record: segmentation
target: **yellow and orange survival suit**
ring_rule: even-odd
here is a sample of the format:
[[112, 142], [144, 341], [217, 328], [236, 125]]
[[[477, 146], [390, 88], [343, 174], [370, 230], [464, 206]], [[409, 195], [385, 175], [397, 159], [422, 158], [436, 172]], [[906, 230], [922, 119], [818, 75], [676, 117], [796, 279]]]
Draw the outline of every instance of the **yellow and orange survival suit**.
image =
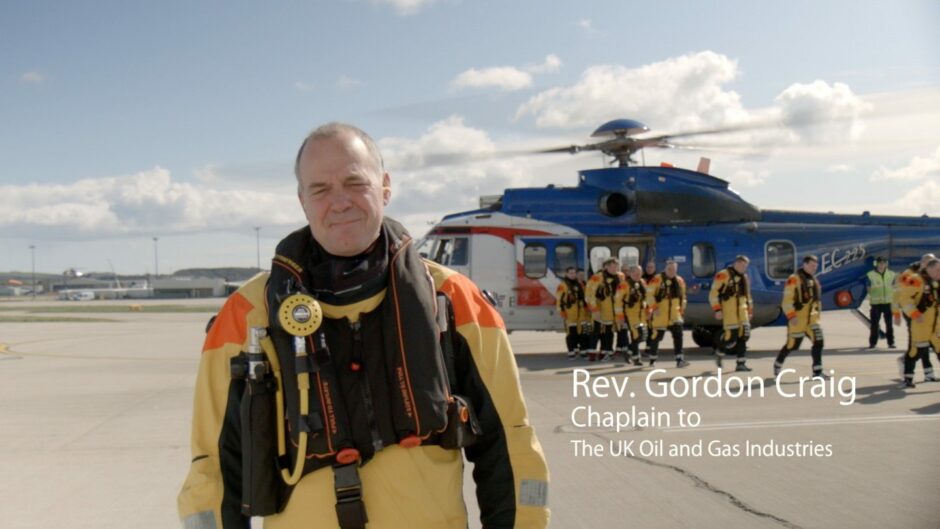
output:
[[751, 371], [746, 365], [747, 344], [751, 329], [750, 320], [753, 304], [749, 279], [746, 273], [748, 259], [744, 256], [738, 256], [734, 263], [715, 274], [709, 295], [709, 302], [717, 317], [721, 319], [723, 330], [717, 344], [717, 356], [716, 360], [718, 367], [722, 367], [722, 358], [728, 353], [734, 353], [736, 357], [736, 371]]
[[902, 304], [901, 309], [910, 320], [911, 345], [904, 358], [903, 383], [902, 387], [914, 387], [913, 379], [917, 358], [921, 359], [925, 372], [925, 381], [937, 381], [929, 356], [930, 346], [940, 353], [940, 260], [934, 259], [926, 264], [921, 272], [909, 276], [903, 285]]
[[823, 332], [819, 323], [822, 309], [821, 299], [822, 287], [815, 275], [818, 265], [818, 259], [814, 256], [805, 256], [800, 270], [790, 276], [785, 284], [781, 309], [788, 320], [787, 331], [787, 341], [778, 354], [774, 364], [774, 375], [779, 375], [783, 364], [790, 352], [799, 348], [804, 337], [809, 337], [812, 343], [812, 369], [814, 378], [823, 376], [822, 357], [824, 342]]
[[616, 330], [615, 294], [623, 278], [619, 270], [619, 263], [614, 257], [604, 262], [602, 271], [591, 276], [586, 286], [585, 300], [593, 318], [593, 330], [592, 339], [588, 354], [588, 361], [594, 361], [597, 357], [596, 348], [599, 341], [603, 361], [612, 358], [614, 334]]
[[556, 290], [556, 307], [564, 322], [566, 330], [566, 339], [567, 355], [571, 360], [580, 354], [583, 341], [581, 332], [584, 322], [590, 320], [590, 314], [586, 307], [584, 287], [578, 279], [575, 267], [569, 267]]
[[648, 334], [647, 320], [648, 314], [646, 298], [646, 286], [641, 277], [639, 266], [630, 269], [630, 274], [620, 285], [615, 296], [615, 307], [617, 314], [618, 324], [624, 333], [627, 333], [629, 345], [626, 346], [633, 364], [638, 366], [642, 365], [639, 348], [641, 343], [646, 341]]
[[687, 302], [685, 281], [677, 273], [677, 264], [672, 261], [667, 261], [665, 271], [654, 276], [647, 285], [647, 301], [651, 315], [651, 346], [648, 351], [651, 367], [658, 358], [659, 345], [668, 329], [672, 337], [677, 367], [684, 367], [688, 365], [684, 358], [683, 349], [683, 319]]
[[[228, 298], [207, 334], [195, 386], [191, 466], [177, 502], [186, 529], [246, 529], [251, 516], [264, 516], [265, 529], [406, 529], [421, 528], [466, 529], [468, 523], [463, 491], [464, 456], [474, 463], [474, 477], [483, 528], [546, 528], [550, 514], [546, 504], [548, 472], [539, 442], [529, 421], [513, 355], [502, 319], [468, 278], [420, 257], [401, 225], [385, 218], [381, 237], [365, 260], [330, 257], [303, 227], [279, 243], [270, 274], [258, 274]], [[460, 450], [447, 435], [451, 425], [470, 419], [468, 412], [450, 413], [458, 397], [470, 405], [479, 426], [476, 441]], [[309, 336], [304, 328], [322, 308], [322, 324]], [[271, 457], [254, 458], [257, 447], [267, 444], [276, 447]], [[255, 376], [273, 374], [248, 393]], [[250, 406], [264, 403], [264, 397], [279, 404], [257, 410]], [[252, 355], [258, 357], [258, 335], [264, 356], [252, 367]], [[304, 304], [304, 293], [320, 302]], [[239, 364], [246, 350], [248, 365]], [[257, 465], [245, 465], [250, 455]], [[452, 355], [453, 364], [440, 359]]]

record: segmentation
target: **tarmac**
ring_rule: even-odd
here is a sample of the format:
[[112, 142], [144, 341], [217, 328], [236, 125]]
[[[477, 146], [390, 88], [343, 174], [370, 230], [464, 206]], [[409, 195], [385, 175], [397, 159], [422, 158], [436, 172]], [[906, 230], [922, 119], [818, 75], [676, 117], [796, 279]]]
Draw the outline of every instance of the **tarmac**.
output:
[[[710, 351], [694, 347], [686, 333], [688, 367], [676, 369], [668, 336], [655, 372], [646, 387], [651, 368], [627, 366], [622, 360], [600, 363], [565, 359], [562, 334], [517, 332], [511, 335], [529, 411], [552, 473], [549, 497], [553, 528], [890, 528], [939, 528], [936, 494], [940, 487], [940, 383], [920, 383], [924, 374], [918, 365], [916, 390], [898, 390], [897, 350], [867, 350], [867, 331], [848, 311], [824, 313], [826, 345], [824, 365], [834, 373], [823, 389], [799, 378], [810, 375], [808, 344], [790, 356], [785, 367], [794, 369], [777, 385], [772, 372], [773, 359], [785, 336], [782, 327], [755, 329], [749, 346], [750, 373], [733, 373], [733, 359], [725, 360], [720, 397], [704, 394], [709, 381], [714, 390], [716, 368]], [[98, 529], [179, 527], [175, 499], [190, 462], [189, 437], [193, 385], [208, 313], [155, 313], [147, 307], [177, 301], [73, 302], [0, 302], [0, 318], [23, 314], [32, 306], [66, 305], [70, 307], [140, 304], [141, 312], [37, 314], [31, 316], [102, 318], [110, 321], [74, 322], [0, 322], [0, 526], [21, 529], [59, 527]], [[618, 428], [610, 424], [587, 424], [587, 406], [600, 417], [629, 418], [631, 423]], [[468, 467], [466, 493], [472, 528], [480, 528]], [[661, 424], [633, 424], [655, 408]], [[697, 397], [676, 395], [698, 378]], [[662, 383], [672, 384], [670, 396], [657, 397]], [[183, 302], [218, 306], [221, 299]], [[907, 343], [904, 329], [897, 330], [899, 346]], [[623, 397], [614, 393], [626, 376]], [[752, 396], [734, 396], [749, 387]], [[630, 446], [633, 455], [616, 452]]]

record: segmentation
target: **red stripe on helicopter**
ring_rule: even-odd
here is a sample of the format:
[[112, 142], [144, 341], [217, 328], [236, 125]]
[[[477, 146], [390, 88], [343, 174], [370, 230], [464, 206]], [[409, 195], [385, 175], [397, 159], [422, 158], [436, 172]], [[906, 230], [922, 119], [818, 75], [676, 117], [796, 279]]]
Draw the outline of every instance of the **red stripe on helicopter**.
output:
[[467, 235], [471, 234], [476, 235], [484, 234], [501, 238], [513, 244], [515, 236], [530, 236], [553, 235], [552, 233], [540, 230], [477, 226], [473, 227], [440, 227], [433, 231], [433, 235], [443, 236], [444, 235]]
[[522, 306], [554, 306], [556, 301], [554, 296], [540, 281], [526, 277], [523, 265], [517, 262], [517, 286], [513, 288], [517, 291], [517, 305]]

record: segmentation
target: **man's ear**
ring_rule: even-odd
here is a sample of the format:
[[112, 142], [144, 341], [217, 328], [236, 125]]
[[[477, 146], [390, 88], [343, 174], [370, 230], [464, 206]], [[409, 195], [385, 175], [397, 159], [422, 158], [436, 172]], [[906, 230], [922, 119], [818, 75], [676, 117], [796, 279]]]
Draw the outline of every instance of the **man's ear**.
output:
[[389, 173], [385, 172], [383, 175], [382, 188], [383, 186], [383, 199], [384, 205], [388, 205], [391, 197], [391, 179]]

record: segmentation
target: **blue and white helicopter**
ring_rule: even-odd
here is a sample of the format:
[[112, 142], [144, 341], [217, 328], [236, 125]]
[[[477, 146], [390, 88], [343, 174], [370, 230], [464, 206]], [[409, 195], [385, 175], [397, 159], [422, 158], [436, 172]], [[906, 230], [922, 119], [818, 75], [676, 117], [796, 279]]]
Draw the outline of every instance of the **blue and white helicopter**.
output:
[[751, 257], [749, 272], [755, 305], [753, 325], [784, 325], [779, 305], [785, 280], [795, 271], [802, 256], [813, 253], [821, 258], [818, 273], [823, 289], [823, 309], [857, 309], [865, 296], [863, 279], [875, 256], [885, 256], [894, 270], [900, 270], [927, 252], [940, 250], [940, 218], [820, 213], [761, 209], [741, 198], [726, 181], [708, 174], [708, 160], [703, 158], [697, 171], [667, 166], [637, 166], [632, 155], [647, 147], [672, 148], [674, 138], [710, 132], [637, 137], [650, 129], [635, 120], [621, 119], [605, 123], [592, 134], [599, 142], [539, 151], [545, 153], [599, 151], [614, 158], [617, 166], [580, 171], [574, 187], [511, 188], [497, 196], [481, 197], [480, 209], [447, 215], [429, 231], [420, 249], [433, 259], [465, 274], [494, 296], [508, 330], [559, 330], [561, 324], [555, 308], [554, 292], [569, 265], [596, 272], [604, 259], [614, 255], [624, 264], [641, 264], [655, 260], [660, 271], [665, 260], [674, 259], [687, 283], [689, 304], [685, 320], [699, 346], [710, 346], [717, 324], [707, 298], [713, 275], [741, 253]]

